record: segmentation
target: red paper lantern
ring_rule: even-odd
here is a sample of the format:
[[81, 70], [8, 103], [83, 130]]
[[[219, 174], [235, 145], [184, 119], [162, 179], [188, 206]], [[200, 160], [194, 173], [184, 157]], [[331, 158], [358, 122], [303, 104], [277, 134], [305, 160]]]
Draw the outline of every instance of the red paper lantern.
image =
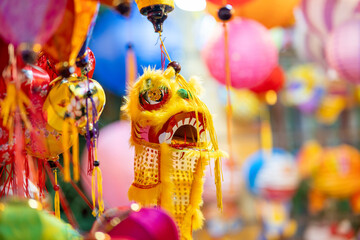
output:
[[282, 89], [283, 85], [284, 87], [285, 79], [284, 72], [280, 66], [277, 66], [272, 72], [266, 80], [258, 85], [254, 87], [250, 88], [250, 90], [256, 93], [261, 94], [259, 93], [264, 93], [271, 90], [277, 92]]

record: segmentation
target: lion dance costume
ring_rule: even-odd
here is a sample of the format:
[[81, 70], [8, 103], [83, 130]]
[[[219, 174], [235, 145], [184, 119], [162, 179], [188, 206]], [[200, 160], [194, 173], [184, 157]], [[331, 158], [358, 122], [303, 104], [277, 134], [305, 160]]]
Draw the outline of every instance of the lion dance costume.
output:
[[210, 162], [211, 158], [215, 159], [215, 182], [217, 191], [218, 207], [222, 209], [221, 192], [221, 177], [220, 158], [225, 154], [218, 149], [217, 140], [213, 125], [212, 118], [205, 104], [199, 100], [198, 95], [200, 91], [197, 81], [193, 77], [188, 83], [175, 69], [171, 63], [165, 71], [156, 70], [148, 68], [129, 91], [129, 98], [125, 108], [132, 122], [132, 132], [131, 143], [135, 148], [134, 171], [134, 181], [128, 192], [129, 199], [135, 201], [144, 206], [158, 206], [168, 211], [176, 221], [182, 239], [192, 239], [192, 231], [201, 228], [203, 223], [203, 216], [200, 210], [202, 204], [203, 180], [205, 168]]

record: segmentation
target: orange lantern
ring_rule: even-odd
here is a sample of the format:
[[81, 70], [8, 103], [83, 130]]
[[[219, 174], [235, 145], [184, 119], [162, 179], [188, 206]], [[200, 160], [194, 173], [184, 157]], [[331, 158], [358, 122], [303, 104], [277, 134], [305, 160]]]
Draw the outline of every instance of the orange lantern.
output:
[[[253, 0], [238, 7], [235, 7], [234, 15], [255, 20], [259, 22], [268, 28], [280, 26], [284, 27], [291, 26], [294, 22], [293, 9], [299, 4], [300, 0]], [[207, 2], [207, 11], [212, 15], [218, 20], [217, 13], [219, 6], [209, 2]]]

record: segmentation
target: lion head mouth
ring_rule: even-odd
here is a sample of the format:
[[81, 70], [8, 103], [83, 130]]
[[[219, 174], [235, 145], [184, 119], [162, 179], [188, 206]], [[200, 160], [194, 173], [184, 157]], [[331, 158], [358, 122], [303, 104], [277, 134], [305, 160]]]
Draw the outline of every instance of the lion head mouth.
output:
[[204, 141], [205, 135], [205, 127], [203, 114], [198, 112], [197, 117], [195, 112], [180, 112], [170, 117], [160, 130], [156, 133], [154, 133], [154, 127], [147, 127], [143, 128], [137, 125], [135, 129], [135, 134], [137, 138], [153, 143], [159, 143], [157, 144], [165, 143], [169, 144], [172, 148], [189, 148], [197, 146], [198, 143]]

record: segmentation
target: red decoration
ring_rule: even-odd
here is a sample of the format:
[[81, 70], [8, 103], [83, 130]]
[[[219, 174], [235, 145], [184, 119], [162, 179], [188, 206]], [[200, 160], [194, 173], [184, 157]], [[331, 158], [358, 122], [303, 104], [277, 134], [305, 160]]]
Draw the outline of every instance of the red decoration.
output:
[[[55, 60], [49, 55], [44, 52], [41, 52], [38, 59], [36, 63], [36, 65], [43, 69], [49, 74], [50, 78], [50, 80], [54, 80], [56, 78], [60, 75], [56, 68], [57, 61]], [[88, 70], [88, 78], [92, 78], [95, 68], [95, 63], [96, 63], [94, 54], [88, 47], [87, 52], [89, 60], [88, 66], [86, 67]], [[81, 68], [76, 67], [75, 72], [78, 76], [81, 76]]]
[[254, 87], [250, 88], [250, 90], [256, 93], [261, 94], [259, 93], [264, 93], [271, 90], [277, 92], [282, 89], [283, 85], [284, 87], [285, 79], [284, 72], [280, 66], [276, 66], [278, 67], [275, 67], [271, 74], [269, 76], [265, 81]]

